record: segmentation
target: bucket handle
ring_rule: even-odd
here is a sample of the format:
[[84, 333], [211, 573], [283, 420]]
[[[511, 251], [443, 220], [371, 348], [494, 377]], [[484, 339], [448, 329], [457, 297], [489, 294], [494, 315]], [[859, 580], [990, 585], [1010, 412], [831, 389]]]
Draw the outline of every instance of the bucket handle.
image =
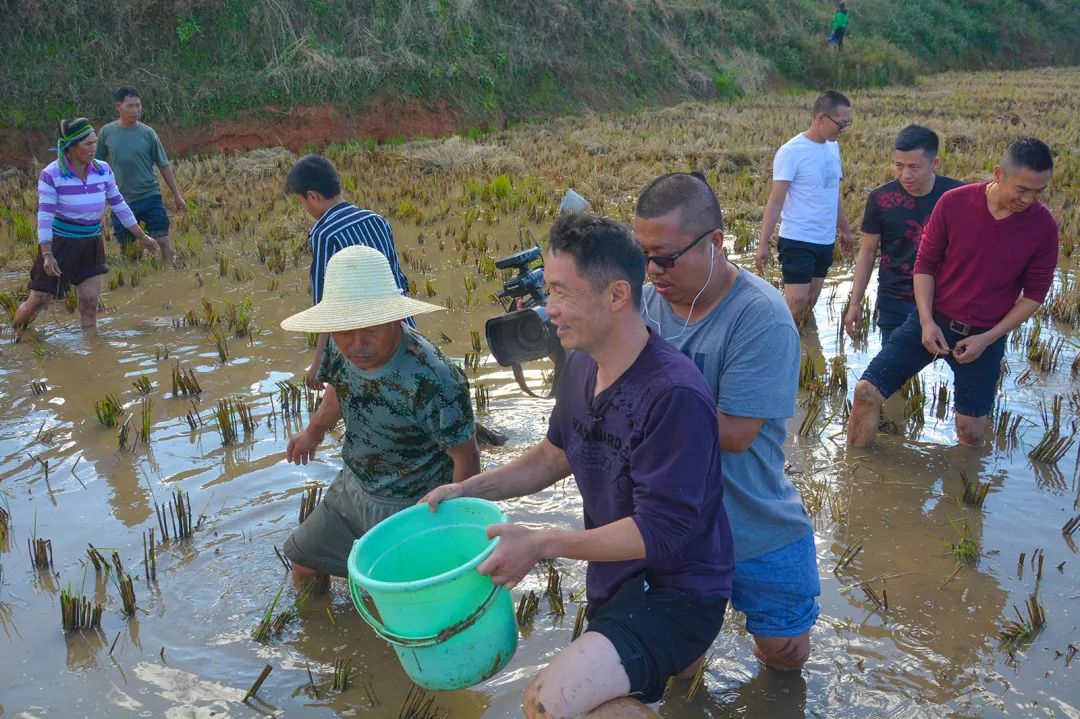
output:
[[430, 647], [445, 641], [475, 624], [494, 600], [501, 586], [493, 584], [489, 594], [476, 610], [463, 620], [432, 636], [415, 638], [401, 636], [394, 633], [372, 615], [368, 609], [365, 600], [368, 594], [354, 582], [349, 582], [353, 603], [361, 617], [369, 624], [376, 634], [389, 643], [408, 648], [419, 648]]

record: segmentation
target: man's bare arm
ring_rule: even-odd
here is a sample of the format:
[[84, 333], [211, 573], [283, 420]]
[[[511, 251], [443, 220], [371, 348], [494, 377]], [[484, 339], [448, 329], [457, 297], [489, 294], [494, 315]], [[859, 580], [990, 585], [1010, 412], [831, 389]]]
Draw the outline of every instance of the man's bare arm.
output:
[[844, 323], [847, 334], [854, 339], [857, 335], [863, 320], [862, 303], [872, 274], [880, 245], [880, 235], [863, 233], [854, 271], [852, 290]]
[[435, 510], [439, 502], [456, 497], [475, 497], [495, 501], [531, 495], [544, 489], [570, 474], [571, 469], [564, 452], [545, 438], [516, 459], [506, 464], [476, 475], [460, 483], [441, 485], [420, 500]]
[[766, 420], [761, 418], [733, 416], [718, 411], [719, 441], [721, 450], [728, 452], [738, 453], [747, 451], [752, 445]]
[[764, 268], [768, 261], [769, 255], [769, 246], [772, 235], [780, 218], [781, 213], [790, 185], [790, 181], [773, 180], [769, 197], [766, 204], [756, 257], [756, 265], [759, 275], [764, 274]]
[[445, 450], [454, 463], [453, 483], [460, 483], [480, 473], [480, 452], [475, 437]]
[[843, 204], [843, 198], [842, 193], [838, 193], [838, 211], [837, 215], [838, 221], [838, 227], [840, 235], [840, 242], [842, 254], [846, 257], [850, 256], [853, 249], [853, 237]]
[[161, 166], [159, 169], [166, 184], [172, 192], [174, 200], [179, 208], [185, 211], [187, 210], [187, 204], [178, 186], [173, 168], [169, 165]]

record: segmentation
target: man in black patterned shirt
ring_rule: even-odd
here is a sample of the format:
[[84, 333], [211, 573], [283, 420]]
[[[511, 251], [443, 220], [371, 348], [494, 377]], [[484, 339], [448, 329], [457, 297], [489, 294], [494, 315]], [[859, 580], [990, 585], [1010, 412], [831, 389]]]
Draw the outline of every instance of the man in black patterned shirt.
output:
[[863, 321], [862, 303], [879, 248], [881, 257], [878, 273], [878, 326], [882, 333], [882, 344], [886, 343], [892, 331], [905, 321], [908, 315], [916, 311], [913, 286], [913, 269], [919, 241], [936, 203], [945, 192], [964, 184], [954, 179], [937, 174], [939, 137], [928, 128], [912, 124], [900, 131], [894, 144], [893, 168], [897, 178], [871, 191], [867, 201], [861, 228], [862, 239], [855, 269], [851, 299], [844, 321], [846, 331], [852, 339], [857, 337]]

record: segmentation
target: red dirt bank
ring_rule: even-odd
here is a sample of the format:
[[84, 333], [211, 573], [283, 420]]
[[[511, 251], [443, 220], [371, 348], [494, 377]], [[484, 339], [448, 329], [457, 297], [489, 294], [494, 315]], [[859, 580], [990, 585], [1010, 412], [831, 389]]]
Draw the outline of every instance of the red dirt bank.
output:
[[[149, 116], [145, 118], [158, 132], [170, 156], [177, 157], [210, 151], [237, 152], [272, 146], [283, 146], [295, 152], [311, 146], [324, 147], [330, 143], [359, 138], [382, 140], [390, 138], [446, 135], [462, 128], [465, 120], [443, 102], [420, 103], [416, 101], [392, 104], [380, 100], [369, 103], [364, 110], [351, 113], [332, 106], [297, 107], [287, 111], [268, 106], [258, 113], [186, 127], [172, 127]], [[0, 167], [28, 168], [35, 162], [49, 162], [53, 156], [47, 149], [55, 144], [55, 136], [49, 132], [0, 128]], [[93, 118], [97, 126], [116, 118]]]

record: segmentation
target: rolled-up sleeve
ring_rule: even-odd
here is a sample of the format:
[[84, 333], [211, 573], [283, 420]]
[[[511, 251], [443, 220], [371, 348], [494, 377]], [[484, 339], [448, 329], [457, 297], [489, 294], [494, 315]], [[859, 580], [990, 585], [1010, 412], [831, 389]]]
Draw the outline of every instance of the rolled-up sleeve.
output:
[[720, 476], [710, 472], [712, 463], [721, 461], [715, 446], [718, 441], [715, 412], [712, 404], [699, 394], [687, 388], [675, 388], [655, 402], [643, 429], [643, 438], [631, 455], [633, 490], [634, 520], [642, 536], [648, 561], [666, 560], [680, 553], [692, 533], [706, 495], [705, 484], [710, 476]]

